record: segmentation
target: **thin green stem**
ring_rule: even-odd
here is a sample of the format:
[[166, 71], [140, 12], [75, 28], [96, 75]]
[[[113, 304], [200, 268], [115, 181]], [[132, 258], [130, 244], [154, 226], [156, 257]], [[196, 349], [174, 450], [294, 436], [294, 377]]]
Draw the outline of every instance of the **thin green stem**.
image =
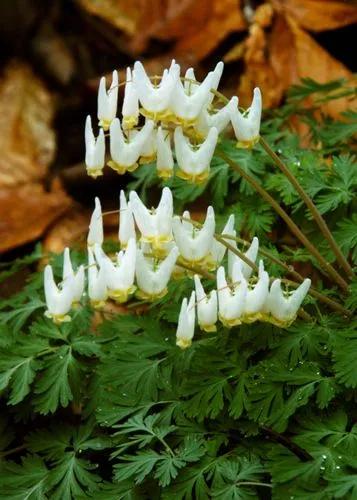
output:
[[317, 260], [321, 266], [323, 268], [327, 271], [333, 281], [337, 283], [340, 288], [346, 293], [348, 290], [348, 284], [341, 276], [323, 257], [317, 249], [308, 239], [290, 217], [267, 191], [252, 177], [248, 174], [235, 162], [222, 151], [218, 151], [217, 156], [221, 157], [230, 167], [241, 175], [262, 197], [266, 201], [271, 205], [278, 214], [286, 223], [289, 228], [292, 232]]
[[329, 244], [338, 262], [349, 277], [353, 277], [353, 271], [347, 260], [340, 249], [335, 240], [326, 223], [312, 200], [303, 188], [295, 176], [276, 153], [271, 148], [264, 138], [260, 136], [260, 143], [265, 151], [288, 179], [299, 194], [311, 213], [321, 232]]
[[260, 486], [264, 487], [273, 488], [273, 487], [271, 484], [267, 483], [256, 482], [250, 481], [246, 481], [242, 482], [236, 482], [235, 485], [238, 486]]

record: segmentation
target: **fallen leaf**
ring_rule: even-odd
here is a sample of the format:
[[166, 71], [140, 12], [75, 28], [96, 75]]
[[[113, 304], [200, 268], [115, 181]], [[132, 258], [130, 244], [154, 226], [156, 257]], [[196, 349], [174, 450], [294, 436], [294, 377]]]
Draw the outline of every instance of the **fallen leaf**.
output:
[[20, 186], [10, 187], [0, 187], [0, 252], [4, 252], [19, 246], [38, 239], [49, 226], [60, 216], [67, 210], [71, 203], [71, 201], [62, 189], [58, 181], [54, 181], [51, 191], [47, 192], [41, 184], [37, 183], [32, 183]]
[[54, 113], [54, 108], [51, 96], [43, 84], [33, 73], [29, 66], [21, 63], [12, 63], [6, 68], [3, 78], [0, 83], [0, 148], [1, 152], [0, 161], [0, 186], [15, 186], [19, 184], [41, 180], [45, 176], [48, 167], [54, 156], [55, 150], [55, 137], [51, 126]]

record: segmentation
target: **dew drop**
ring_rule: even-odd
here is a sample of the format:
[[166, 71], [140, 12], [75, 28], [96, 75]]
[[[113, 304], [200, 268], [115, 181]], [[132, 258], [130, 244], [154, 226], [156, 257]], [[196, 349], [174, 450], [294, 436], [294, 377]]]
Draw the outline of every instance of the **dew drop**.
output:
[[340, 470], [341, 467], [338, 465], [336, 467], [337, 470]]

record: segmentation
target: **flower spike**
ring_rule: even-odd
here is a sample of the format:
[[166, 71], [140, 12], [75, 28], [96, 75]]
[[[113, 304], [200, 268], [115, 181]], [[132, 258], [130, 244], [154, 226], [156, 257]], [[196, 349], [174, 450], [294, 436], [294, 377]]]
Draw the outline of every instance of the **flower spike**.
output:
[[113, 71], [112, 77], [112, 81], [109, 91], [106, 90], [106, 78], [102, 77], [100, 81], [98, 93], [98, 115], [99, 125], [106, 131], [108, 130], [113, 119], [115, 118], [117, 109], [118, 89], [118, 75], [117, 71]]
[[91, 121], [91, 117], [88, 115], [86, 119], [85, 128], [85, 162], [87, 170], [87, 174], [95, 178], [103, 174], [103, 170], [105, 162], [105, 141], [104, 132], [102, 128], [100, 130], [97, 139], [95, 137], [93, 133], [92, 125]]
[[262, 100], [261, 93], [259, 88], [254, 88], [253, 100], [250, 108], [246, 115], [243, 115], [239, 110], [238, 106], [235, 108], [230, 110], [230, 116], [232, 124], [237, 140], [238, 140], [237, 147], [247, 148], [251, 148], [258, 142], [259, 138], [260, 125], [262, 109]]
[[212, 332], [216, 331], [217, 313], [217, 294], [216, 290], [211, 291], [210, 295], [208, 297], [206, 294], [199, 278], [197, 274], [194, 277], [195, 287], [197, 302], [197, 309], [198, 323], [201, 329], [207, 332]]
[[188, 348], [192, 343], [192, 339], [194, 335], [195, 325], [195, 292], [192, 292], [189, 303], [187, 303], [187, 298], [183, 299], [179, 316], [177, 329], [176, 334], [176, 345], [182, 349]]
[[104, 239], [103, 224], [103, 220], [101, 206], [100, 201], [97, 196], [95, 199], [95, 208], [92, 214], [89, 226], [89, 230], [87, 238], [87, 244], [91, 247], [96, 244], [102, 245]]

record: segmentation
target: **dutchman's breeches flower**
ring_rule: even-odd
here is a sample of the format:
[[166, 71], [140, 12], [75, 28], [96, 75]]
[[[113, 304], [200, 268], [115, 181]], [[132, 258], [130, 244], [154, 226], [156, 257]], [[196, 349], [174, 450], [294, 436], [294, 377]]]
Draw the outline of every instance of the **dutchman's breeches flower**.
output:
[[153, 121], [147, 121], [141, 130], [127, 140], [123, 133], [119, 119], [115, 118], [112, 122], [110, 128], [110, 152], [112, 160], [108, 162], [108, 165], [120, 174], [123, 174], [127, 171], [134, 171], [138, 166], [138, 161], [144, 148], [145, 144], [149, 139], [153, 131], [154, 125]]
[[230, 287], [226, 280], [224, 267], [220, 267], [217, 272], [217, 285], [219, 318], [223, 325], [229, 328], [236, 325], [240, 325], [243, 321], [243, 315], [247, 292], [247, 283], [241, 271], [240, 265], [238, 262], [234, 264], [233, 272], [234, 280]]
[[72, 263], [71, 261], [69, 248], [65, 248], [63, 256], [63, 276], [62, 274], [63, 283], [70, 282], [72, 291], [72, 307], [79, 303], [84, 291], [85, 278], [84, 267], [82, 264], [75, 273], [73, 269]]
[[87, 245], [92, 248], [95, 244], [102, 245], [104, 239], [103, 224], [103, 220], [100, 200], [97, 196], [95, 199], [95, 208], [93, 212], [91, 217], [87, 239]]
[[195, 325], [195, 318], [196, 314], [195, 307], [195, 292], [192, 292], [189, 302], [188, 303], [187, 298], [183, 299], [179, 316], [178, 320], [178, 324], [176, 334], [176, 345], [182, 349], [186, 349], [192, 344], [192, 340], [194, 335]]
[[197, 311], [198, 323], [201, 329], [207, 332], [212, 332], [216, 331], [217, 313], [218, 315], [217, 306], [217, 294], [216, 289], [210, 292], [209, 296], [207, 296], [203, 288], [200, 280], [197, 274], [194, 277], [196, 295], [197, 303]]
[[246, 148], [251, 148], [259, 141], [259, 135], [261, 118], [262, 108], [262, 100], [261, 93], [259, 88], [255, 88], [252, 103], [250, 109], [243, 115], [239, 110], [238, 106], [233, 109], [230, 109], [231, 122], [237, 139], [237, 147]]
[[[215, 227], [215, 217], [213, 208], [210, 206], [207, 210], [207, 214], [204, 223], [200, 229], [196, 228], [189, 221], [181, 220], [179, 216], [174, 216], [172, 224], [173, 231], [175, 242], [179, 249], [181, 257], [185, 263], [193, 265], [200, 264], [204, 264], [209, 257], [214, 239]], [[183, 219], [189, 219], [190, 215], [188, 211], [183, 213]]]
[[[153, 128], [142, 148], [139, 163], [144, 164], [153, 162], [156, 158], [157, 146], [157, 132], [155, 128]], [[128, 137], [130, 136], [131, 139], [135, 138], [136, 135], [140, 133], [139, 131], [134, 129], [127, 132]]]
[[156, 259], [149, 257], [145, 257], [143, 250], [139, 249], [137, 253], [136, 275], [136, 279], [139, 290], [137, 293], [138, 297], [143, 299], [152, 301], [162, 297], [167, 293], [167, 286], [174, 268], [179, 252], [177, 247], [173, 247], [165, 259], [157, 263]]
[[53, 271], [51, 265], [46, 265], [44, 272], [44, 290], [47, 309], [44, 315], [52, 319], [54, 323], [59, 324], [63, 322], [67, 322], [71, 320], [70, 316], [68, 314], [71, 309], [73, 300], [73, 280], [68, 280], [62, 283], [61, 289], [57, 286], [54, 280]]
[[131, 129], [137, 125], [139, 118], [139, 107], [138, 94], [135, 87], [132, 76], [131, 70], [128, 66], [126, 73], [126, 83], [125, 87], [123, 104], [122, 108], [122, 112], [123, 120], [122, 118], [123, 129]]
[[131, 208], [133, 212], [135, 220], [141, 234], [141, 242], [149, 243], [153, 246], [153, 250], [158, 252], [165, 253], [167, 244], [172, 240], [172, 230], [173, 202], [172, 193], [170, 189], [165, 187], [162, 192], [160, 201], [156, 209], [148, 210], [142, 202], [136, 192], [132, 191], [129, 196]]
[[120, 219], [118, 237], [120, 244], [121, 248], [126, 248], [127, 245], [130, 238], [136, 238], [135, 225], [134, 219], [131, 207], [130, 202], [127, 202], [124, 191], [122, 189], [120, 192]]
[[[247, 280], [251, 277], [253, 271], [252, 267], [245, 262], [231, 250], [228, 250], [228, 276], [232, 278], [233, 267], [236, 262], [240, 263], [243, 275]], [[244, 253], [245, 257], [254, 263], [257, 258], [259, 247], [259, 239], [256, 237], [254, 237], [248, 250]], [[237, 245], [234, 239], [228, 242], [237, 249]], [[232, 231], [235, 238], [236, 236], [236, 231]]]
[[88, 246], [88, 294], [90, 301], [91, 305], [96, 309], [100, 309], [104, 306], [107, 299], [107, 286], [106, 281], [105, 266], [99, 266], [99, 270], [92, 249]]
[[100, 129], [97, 139], [95, 137], [93, 133], [91, 118], [88, 114], [86, 121], [85, 128], [85, 161], [87, 172], [91, 177], [95, 178], [103, 174], [103, 170], [105, 162], [105, 140], [104, 133], [103, 129]]
[[264, 270], [264, 266], [263, 261], [259, 261], [259, 270], [258, 277], [257, 281], [254, 286], [248, 284], [248, 288], [244, 308], [244, 323], [251, 323], [257, 320], [263, 319], [262, 310], [268, 296], [269, 290], [269, 277], [268, 273]]
[[272, 284], [264, 306], [265, 313], [272, 315], [267, 320], [278, 326], [285, 327], [290, 325], [295, 320], [298, 310], [310, 287], [311, 283], [311, 279], [305, 279], [301, 285], [298, 288], [291, 292], [284, 292], [281, 287], [281, 279], [276, 279]]
[[197, 121], [194, 126], [195, 131], [197, 136], [202, 138], [206, 138], [211, 128], [214, 127], [216, 128], [219, 134], [227, 127], [230, 122], [231, 118], [230, 118], [232, 110], [236, 109], [238, 105], [238, 99], [235, 95], [224, 107], [214, 113], [210, 113], [207, 109], [203, 109], [198, 117]]
[[[227, 249], [227, 247], [215, 239], [214, 240], [211, 249], [211, 259], [213, 263], [213, 267], [216, 268], [220, 264], [224, 257]], [[234, 214], [231, 214], [228, 219], [226, 224], [222, 231], [222, 235], [231, 236], [235, 236], [236, 233], [234, 229], [235, 219]], [[234, 240], [227, 239], [226, 241], [230, 244], [234, 243]]]
[[174, 161], [171, 147], [171, 143], [170, 134], [162, 129], [162, 127], [158, 127], [156, 138], [157, 142], [157, 173], [160, 178], [165, 179], [172, 177], [174, 170]]
[[184, 136], [181, 127], [176, 127], [174, 134], [175, 151], [177, 161], [179, 168], [178, 176], [183, 179], [195, 183], [199, 183], [203, 182], [208, 178], [210, 170], [210, 164], [214, 153], [218, 138], [218, 133], [216, 128], [211, 128], [204, 142], [202, 143], [196, 148], [191, 145], [187, 137]]
[[118, 83], [119, 83], [117, 71], [113, 71], [112, 77], [112, 81], [109, 91], [106, 90], [106, 78], [102, 77], [100, 81], [98, 93], [98, 116], [99, 124], [105, 131], [109, 130], [110, 125], [113, 119], [115, 118], [117, 110], [118, 90]]

